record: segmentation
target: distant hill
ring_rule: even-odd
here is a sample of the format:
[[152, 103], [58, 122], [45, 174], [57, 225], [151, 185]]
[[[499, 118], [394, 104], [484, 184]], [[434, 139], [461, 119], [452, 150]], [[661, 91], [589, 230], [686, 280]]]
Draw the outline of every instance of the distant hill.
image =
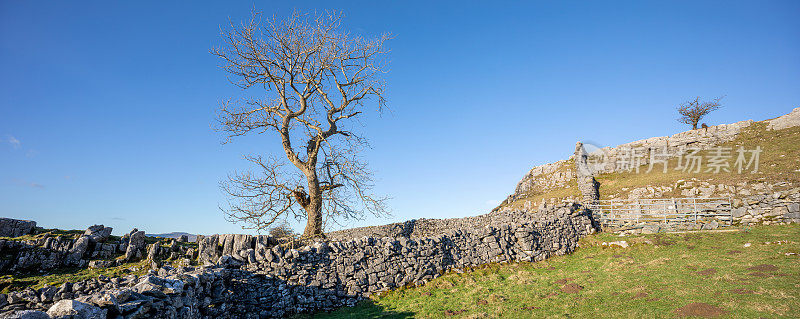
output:
[[187, 236], [189, 241], [191, 242], [195, 242], [197, 238], [197, 235], [184, 232], [169, 232], [171, 233], [157, 234], [148, 234], [146, 235], [151, 237], [168, 238], [172, 238], [177, 239], [181, 237], [182, 235], [186, 235]]

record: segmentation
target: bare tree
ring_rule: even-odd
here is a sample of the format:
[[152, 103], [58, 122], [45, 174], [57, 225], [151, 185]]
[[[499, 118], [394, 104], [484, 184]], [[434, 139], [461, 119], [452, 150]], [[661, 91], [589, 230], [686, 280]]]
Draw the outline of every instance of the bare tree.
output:
[[372, 173], [358, 155], [369, 144], [352, 130], [353, 123], [370, 105], [380, 112], [385, 108], [384, 93], [388, 51], [383, 44], [392, 37], [386, 34], [374, 39], [353, 36], [342, 30], [339, 13], [303, 14], [296, 11], [287, 19], [262, 19], [260, 12], [253, 12], [251, 19], [240, 24], [231, 23], [230, 28], [222, 31], [223, 45], [210, 51], [219, 58], [231, 82], [243, 89], [245, 97], [221, 103], [218, 113], [218, 130], [226, 134], [226, 144], [231, 138], [251, 134], [264, 134], [279, 137], [284, 155], [265, 158], [258, 156], [244, 157], [256, 165], [260, 173], [234, 173], [220, 185], [229, 198], [227, 207], [222, 208], [229, 220], [244, 223], [244, 228], [264, 230], [284, 215], [307, 220], [303, 234], [305, 238], [323, 236], [323, 228], [345, 219], [358, 218], [367, 213], [386, 215], [385, 197], [372, 196]]
[[679, 122], [692, 125], [693, 130], [697, 129], [698, 124], [703, 117], [709, 113], [722, 107], [720, 103], [722, 97], [719, 97], [710, 101], [700, 101], [700, 97], [696, 97], [695, 99], [682, 103], [677, 109], [681, 117], [677, 118]]

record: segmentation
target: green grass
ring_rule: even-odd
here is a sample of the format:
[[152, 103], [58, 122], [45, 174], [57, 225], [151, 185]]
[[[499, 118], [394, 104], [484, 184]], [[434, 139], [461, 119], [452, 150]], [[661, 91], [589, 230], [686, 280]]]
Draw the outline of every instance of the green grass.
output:
[[[661, 169], [662, 165], [654, 165], [654, 169], [649, 173], [645, 173], [650, 166], [642, 166], [639, 173], [629, 172], [602, 174], [596, 178], [600, 184], [600, 194], [605, 198], [612, 194], [621, 195], [626, 198], [626, 189], [645, 186], [674, 186], [678, 180], [689, 180], [693, 178], [715, 184], [735, 185], [744, 182], [750, 183], [761, 182], [773, 183], [780, 182], [800, 183], [800, 175], [797, 171], [800, 167], [800, 126], [776, 131], [766, 131], [766, 123], [758, 122], [743, 130], [733, 141], [725, 143], [719, 146], [732, 148], [733, 157], [729, 162], [731, 166], [731, 172], [701, 172], [697, 173], [674, 170], [677, 165], [677, 159], [670, 160], [666, 174]], [[747, 150], [753, 150], [757, 145], [763, 149], [759, 161], [759, 169], [757, 173], [745, 172], [739, 173], [732, 168], [736, 157], [736, 150], [740, 145]], [[667, 197], [680, 197], [680, 190], [674, 190], [672, 194], [663, 194]]]
[[[763, 182], [771, 184], [779, 182], [788, 182], [794, 185], [800, 185], [800, 127], [794, 127], [781, 130], [770, 131], [766, 130], [767, 122], [756, 122], [741, 131], [733, 140], [719, 146], [732, 148], [732, 157], [729, 162], [731, 166], [731, 172], [701, 172], [697, 173], [674, 170], [677, 165], [677, 159], [670, 160], [668, 164], [668, 171], [664, 173], [661, 165], [655, 165], [651, 173], [645, 173], [650, 166], [644, 165], [639, 168], [639, 172], [622, 172], [601, 174], [595, 178], [600, 184], [600, 194], [602, 199], [615, 198], [626, 198], [630, 190], [638, 187], [653, 186], [675, 186], [677, 181], [695, 179], [713, 184], [735, 185], [744, 182], [750, 183]], [[522, 208], [526, 201], [535, 202], [552, 198], [579, 197], [579, 192], [574, 181], [565, 187], [540, 191], [533, 191], [526, 196], [506, 205], [512, 208]], [[738, 173], [733, 167], [739, 145], [750, 151], [759, 145], [763, 150], [759, 160], [759, 169], [757, 173], [746, 172]], [[661, 197], [683, 197], [680, 189], [675, 189], [670, 193], [665, 193]], [[700, 155], [709, 155], [708, 151], [702, 151]], [[703, 169], [707, 168], [704, 161]], [[572, 169], [566, 166], [562, 169]]]
[[49, 229], [45, 229], [40, 227], [36, 227], [34, 234], [20, 236], [18, 237], [0, 237], [1, 240], [23, 241], [39, 239], [45, 236], [54, 237], [61, 237], [76, 238], [85, 232], [82, 230], [71, 230]]
[[81, 269], [77, 268], [62, 268], [45, 275], [6, 275], [0, 276], [0, 293], [7, 293], [11, 291], [23, 290], [28, 287], [36, 289], [46, 286], [58, 286], [66, 282], [75, 282], [98, 277], [102, 275], [109, 277], [119, 277], [132, 274], [143, 275], [150, 269], [146, 260], [134, 263], [129, 263], [115, 267], [90, 269], [88, 268]]
[[[646, 235], [622, 238], [603, 233], [584, 238], [579, 249], [571, 255], [555, 257], [539, 263], [515, 263], [489, 266], [460, 274], [451, 272], [420, 287], [402, 288], [365, 301], [356, 306], [313, 316], [319, 318], [402, 318], [411, 317], [434, 318], [525, 318], [536, 317], [621, 318], [675, 318], [675, 310], [693, 302], [702, 302], [728, 311], [723, 317], [754, 318], [796, 317], [800, 312], [800, 261], [797, 255], [787, 256], [787, 252], [800, 253], [800, 225], [763, 226], [729, 232], [712, 232]], [[628, 248], [604, 248], [600, 242], [625, 240], [634, 245]], [[566, 293], [561, 291], [564, 279], [583, 287], [578, 293]], [[762, 264], [777, 266], [776, 271], [759, 271], [747, 269]], [[782, 245], [764, 243], [789, 240]], [[705, 274], [698, 273], [708, 269], [714, 269]], [[740, 288], [745, 294], [735, 293]], [[743, 247], [748, 241], [752, 247]]]

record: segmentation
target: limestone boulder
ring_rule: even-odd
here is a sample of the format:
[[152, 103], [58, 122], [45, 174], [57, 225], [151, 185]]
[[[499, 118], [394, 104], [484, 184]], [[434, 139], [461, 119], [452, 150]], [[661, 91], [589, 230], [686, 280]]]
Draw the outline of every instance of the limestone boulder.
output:
[[72, 265], [78, 265], [80, 262], [83, 256], [87, 250], [90, 242], [89, 236], [82, 236], [77, 239], [70, 250], [66, 260], [67, 264]]
[[36, 227], [36, 222], [27, 220], [20, 220], [8, 218], [0, 218], [0, 237], [17, 237], [32, 234]]
[[142, 258], [143, 252], [146, 248], [145, 233], [144, 231], [137, 231], [132, 233], [128, 239], [128, 243], [125, 256], [125, 261], [130, 261]]
[[87, 229], [84, 233], [85, 236], [89, 236], [90, 239], [97, 242], [103, 242], [109, 238], [111, 234], [113, 229], [110, 227], [106, 227], [103, 225], [93, 225]]
[[54, 319], [107, 319], [107, 310], [79, 301], [66, 299], [68, 300], [60, 300], [48, 309], [47, 314]]
[[163, 278], [150, 275], [142, 278], [132, 289], [134, 292], [158, 298], [163, 298], [167, 295], [174, 294], [179, 294], [183, 292], [184, 285], [183, 281]]

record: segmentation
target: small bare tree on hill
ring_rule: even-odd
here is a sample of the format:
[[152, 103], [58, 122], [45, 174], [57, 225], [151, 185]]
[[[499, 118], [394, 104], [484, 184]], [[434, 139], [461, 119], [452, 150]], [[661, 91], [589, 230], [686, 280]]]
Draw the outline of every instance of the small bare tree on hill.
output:
[[384, 46], [390, 35], [369, 40], [343, 32], [340, 22], [341, 14], [333, 13], [307, 15], [295, 11], [287, 20], [263, 19], [259, 12], [253, 12], [251, 19], [240, 24], [231, 23], [230, 28], [222, 32], [223, 46], [211, 50], [212, 54], [220, 58], [231, 82], [251, 94], [239, 99], [223, 102], [218, 111], [218, 130], [226, 134], [226, 144], [231, 138], [251, 134], [266, 134], [279, 138], [284, 156], [245, 156], [260, 172], [233, 173], [220, 187], [228, 197], [227, 207], [222, 208], [229, 220], [242, 223], [244, 228], [264, 230], [284, 216], [290, 216], [306, 222], [303, 238], [323, 236], [323, 227], [343, 219], [358, 218], [367, 213], [378, 215], [386, 214], [385, 198], [372, 195], [372, 173], [358, 155], [367, 144], [365, 140], [352, 130], [352, 124], [370, 105], [380, 112], [385, 107], [383, 74], [388, 63]]
[[679, 122], [691, 125], [693, 130], [697, 129], [699, 122], [703, 117], [711, 112], [721, 108], [720, 102], [723, 97], [719, 97], [710, 101], [700, 101], [700, 97], [696, 97], [695, 99], [682, 103], [677, 110], [681, 116], [678, 119]]

